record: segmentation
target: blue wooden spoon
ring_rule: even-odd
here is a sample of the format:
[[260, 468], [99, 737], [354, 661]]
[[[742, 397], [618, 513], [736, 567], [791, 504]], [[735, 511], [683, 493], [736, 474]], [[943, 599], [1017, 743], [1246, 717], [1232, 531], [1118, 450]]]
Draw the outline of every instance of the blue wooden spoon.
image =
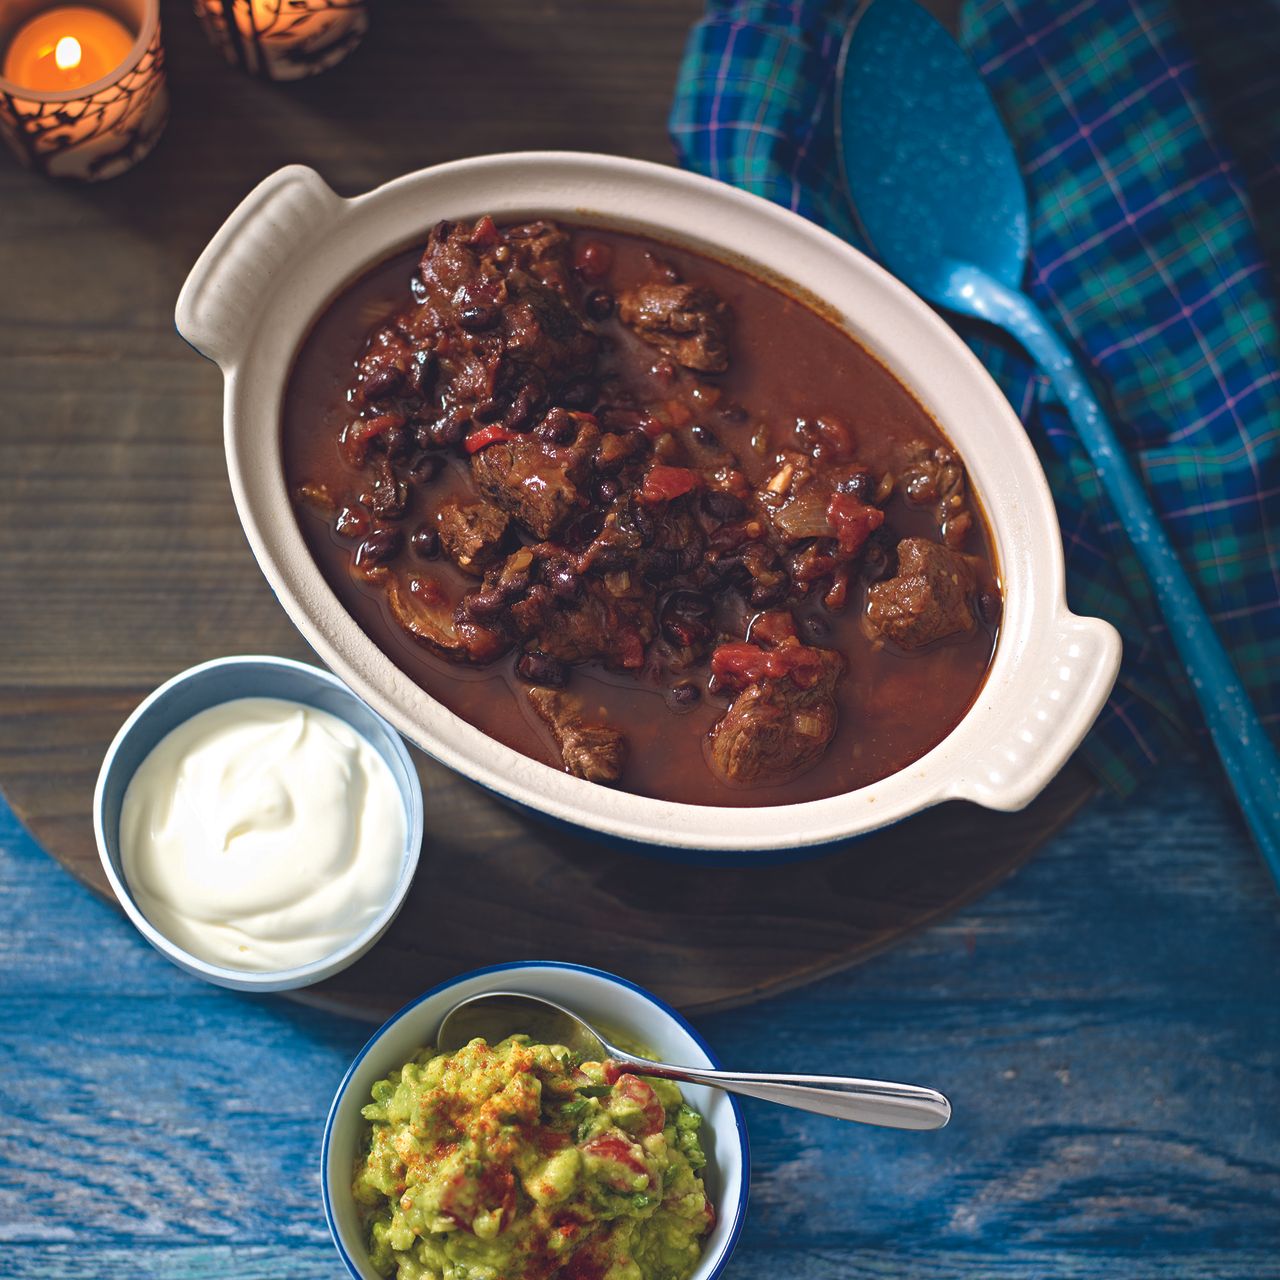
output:
[[948, 32], [912, 0], [870, 0], [847, 33], [839, 70], [838, 145], [846, 188], [871, 250], [891, 272], [933, 305], [989, 322], [1016, 337], [1050, 378], [1150, 581], [1242, 811], [1275, 879], [1280, 886], [1280, 760], [1146, 494], [1140, 479], [1067, 346], [1021, 287], [1029, 249], [1026, 193], [1010, 139], [980, 76]]

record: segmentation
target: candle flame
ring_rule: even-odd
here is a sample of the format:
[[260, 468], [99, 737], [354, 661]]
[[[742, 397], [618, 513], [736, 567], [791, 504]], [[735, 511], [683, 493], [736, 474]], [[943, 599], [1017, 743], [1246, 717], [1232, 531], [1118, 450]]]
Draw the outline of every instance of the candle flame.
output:
[[61, 70], [68, 70], [76, 67], [81, 63], [82, 51], [80, 43], [74, 36], [64, 36], [57, 41], [54, 53], [55, 65]]

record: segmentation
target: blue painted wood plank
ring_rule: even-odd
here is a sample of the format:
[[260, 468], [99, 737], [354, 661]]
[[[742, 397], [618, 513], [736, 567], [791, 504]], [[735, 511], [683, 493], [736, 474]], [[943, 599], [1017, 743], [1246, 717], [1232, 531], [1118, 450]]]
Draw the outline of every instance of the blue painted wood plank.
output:
[[[759, 1104], [749, 1106], [755, 1160], [752, 1211], [730, 1278], [1119, 1276], [1260, 1277], [1280, 1274], [1280, 1050], [1280, 905], [1223, 796], [1196, 771], [1181, 769], [1127, 805], [1098, 802], [1018, 876], [970, 909], [855, 971], [757, 1006], [702, 1019], [702, 1027], [725, 1059], [744, 1068], [843, 1069], [938, 1084], [954, 1099], [955, 1121], [938, 1135], [907, 1135], [848, 1126]], [[0, 813], [0, 1275], [228, 1279], [340, 1275], [319, 1211], [317, 1147], [329, 1097], [368, 1029], [282, 1000], [217, 991], [176, 971], [32, 845], [6, 810]]]

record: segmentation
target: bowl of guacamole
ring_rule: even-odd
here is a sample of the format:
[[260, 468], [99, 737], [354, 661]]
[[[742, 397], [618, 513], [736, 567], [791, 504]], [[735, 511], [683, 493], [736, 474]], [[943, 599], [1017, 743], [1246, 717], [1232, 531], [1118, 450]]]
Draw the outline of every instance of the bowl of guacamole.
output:
[[490, 990], [522, 990], [549, 998], [611, 1028], [630, 1047], [698, 1067], [718, 1065], [691, 1027], [650, 994], [613, 975], [575, 965], [541, 962], [502, 966], [465, 976], [425, 994], [381, 1027], [349, 1069], [329, 1111], [322, 1159], [326, 1218], [340, 1255], [355, 1280], [710, 1280], [723, 1269], [739, 1234], [746, 1205], [749, 1158], [744, 1124], [735, 1099], [718, 1091], [635, 1076], [608, 1062], [585, 1061], [566, 1048], [520, 1033], [492, 1045], [479, 1038], [448, 1055], [435, 1052], [431, 1042], [441, 1017], [456, 1001]]

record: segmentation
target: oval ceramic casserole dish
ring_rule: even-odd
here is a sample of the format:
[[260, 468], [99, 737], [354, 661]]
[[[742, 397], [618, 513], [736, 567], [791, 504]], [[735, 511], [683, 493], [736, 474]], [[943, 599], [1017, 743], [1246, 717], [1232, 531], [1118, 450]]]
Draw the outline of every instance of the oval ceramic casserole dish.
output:
[[[805, 219], [736, 188], [668, 167], [601, 155], [537, 152], [480, 157], [420, 170], [354, 199], [339, 198], [312, 169], [291, 165], [268, 178], [233, 212], [194, 266], [178, 301], [176, 320], [181, 335], [225, 372], [225, 446], [234, 501], [253, 552], [283, 607], [322, 659], [396, 728], [434, 757], [510, 801], [615, 838], [689, 850], [734, 852], [799, 849], [857, 836], [947, 799], [966, 799], [1000, 811], [1024, 807], [1060, 769], [1096, 718], [1114, 682], [1121, 652], [1117, 632], [1104, 621], [1072, 615], [1066, 607], [1060, 532], [1047, 482], [1021, 424], [981, 364], [928, 306], [862, 254]], [[911, 765], [869, 786], [836, 797], [785, 806], [729, 808], [655, 800], [581, 780], [515, 752], [449, 712], [395, 666], [338, 602], [304, 544], [286, 487], [281, 449], [280, 411], [293, 360], [314, 321], [346, 286], [396, 252], [423, 241], [434, 222], [485, 214], [502, 221], [538, 216], [599, 224], [679, 244], [776, 282], [816, 301], [910, 390], [960, 452], [987, 517], [1005, 598], [1001, 630], [987, 677], [967, 715], [942, 742]]]

